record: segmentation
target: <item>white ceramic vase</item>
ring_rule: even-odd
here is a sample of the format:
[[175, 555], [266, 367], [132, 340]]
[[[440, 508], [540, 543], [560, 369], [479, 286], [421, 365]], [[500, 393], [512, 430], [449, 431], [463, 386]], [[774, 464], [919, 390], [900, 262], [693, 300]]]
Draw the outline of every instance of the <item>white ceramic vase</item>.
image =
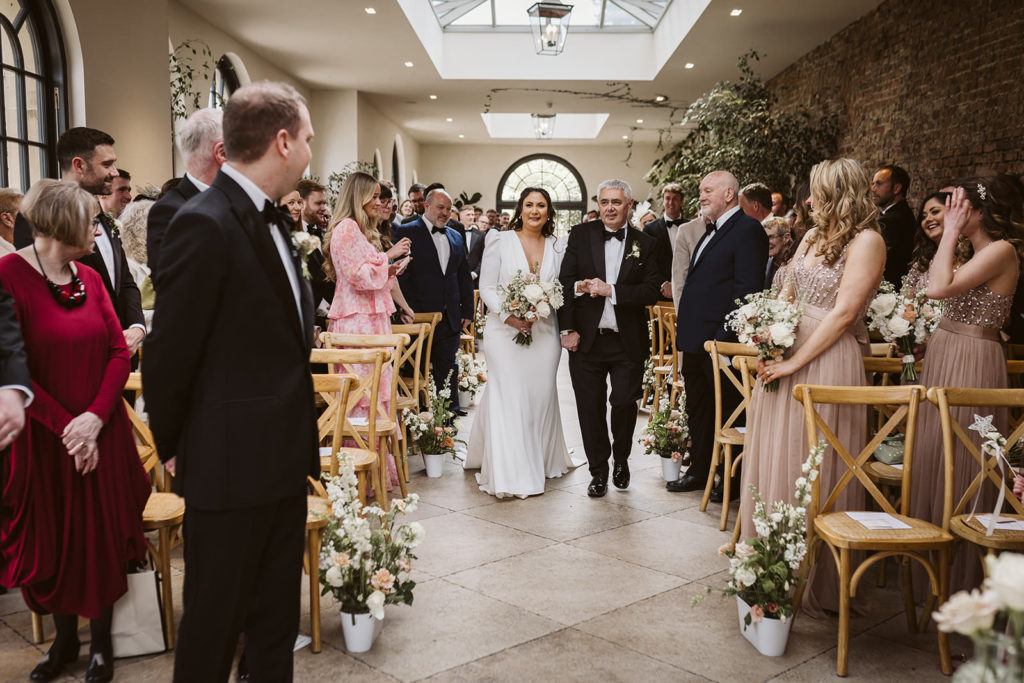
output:
[[382, 626], [382, 620], [375, 619], [370, 613], [356, 614], [349, 613], [341, 609], [340, 611], [343, 633], [346, 649], [351, 653], [362, 653], [370, 650]]
[[473, 404], [473, 397], [472, 393], [468, 391], [464, 391], [460, 389], [458, 392], [458, 398], [460, 407], [464, 410]]
[[681, 467], [681, 460], [673, 460], [671, 457], [667, 458], [662, 457], [661, 460], [663, 473], [663, 477], [666, 482], [677, 481], [679, 478]]
[[438, 478], [442, 476], [444, 454], [424, 454], [424, 458], [427, 477], [432, 478]]
[[741, 598], [737, 595], [737, 605], [740, 630], [744, 637], [762, 654], [766, 656], [775, 657], [783, 655], [785, 651], [792, 622], [792, 618], [784, 622], [778, 619], [764, 618], [758, 622], [751, 622], [749, 626], [744, 627], [744, 621], [751, 607]]

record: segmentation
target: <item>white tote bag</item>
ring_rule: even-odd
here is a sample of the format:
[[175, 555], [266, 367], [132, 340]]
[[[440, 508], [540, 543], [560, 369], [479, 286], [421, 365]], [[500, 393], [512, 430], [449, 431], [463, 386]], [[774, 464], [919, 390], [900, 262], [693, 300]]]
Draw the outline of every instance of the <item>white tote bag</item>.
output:
[[157, 585], [156, 574], [152, 569], [127, 574], [128, 590], [114, 605], [112, 619], [112, 634], [113, 654], [115, 658], [122, 658], [162, 652], [166, 650]]

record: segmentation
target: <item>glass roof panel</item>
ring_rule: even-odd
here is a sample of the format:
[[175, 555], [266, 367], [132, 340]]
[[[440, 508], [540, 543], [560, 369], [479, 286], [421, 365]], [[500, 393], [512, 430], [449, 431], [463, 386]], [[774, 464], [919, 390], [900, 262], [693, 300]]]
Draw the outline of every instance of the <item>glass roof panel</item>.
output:
[[[644, 31], [650, 30], [656, 25], [671, 0], [643, 0], [639, 2], [632, 0], [565, 0], [564, 4], [573, 5], [569, 27], [595, 29], [606, 27], [633, 29]], [[529, 25], [529, 17], [526, 10], [538, 0], [429, 0], [442, 27], [478, 28], [503, 27], [527, 29]], [[657, 16], [650, 14], [651, 7], [657, 12]], [[626, 11], [622, 6], [628, 6], [631, 11]]]

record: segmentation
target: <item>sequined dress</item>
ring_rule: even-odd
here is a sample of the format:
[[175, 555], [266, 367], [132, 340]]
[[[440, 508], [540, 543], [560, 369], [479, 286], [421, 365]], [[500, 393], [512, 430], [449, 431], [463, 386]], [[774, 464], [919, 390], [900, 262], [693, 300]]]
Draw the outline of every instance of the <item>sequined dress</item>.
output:
[[[1007, 388], [1006, 355], [999, 333], [1010, 314], [1013, 296], [993, 293], [985, 284], [946, 300], [941, 321], [928, 344], [919, 383], [928, 386], [991, 388]], [[928, 403], [922, 406], [912, 473], [911, 515], [938, 524], [942, 523], [943, 460], [939, 413], [934, 405]], [[976, 551], [964, 542], [955, 550], [950, 573], [950, 594], [980, 585], [982, 570]], [[954, 457], [954, 506], [964, 493], [979, 468], [964, 446], [958, 445]], [[993, 424], [1002, 434], [1007, 435], [1008, 416], [1005, 408], [952, 408], [953, 416], [965, 430], [973, 421], [973, 414], [994, 416]], [[982, 490], [977, 503], [978, 513], [991, 513], [997, 493], [994, 485], [988, 484]], [[915, 597], [920, 601], [926, 596], [927, 582], [924, 572], [915, 571]], [[981, 444], [976, 434], [968, 431], [977, 444]]]
[[[802, 406], [792, 398], [793, 387], [799, 384], [830, 385], [865, 385], [863, 358], [868, 338], [861, 315], [857, 322], [829, 347], [793, 375], [779, 379], [776, 392], [764, 392], [760, 381], [753, 392], [743, 459], [741, 497], [742, 539], [756, 536], [752, 521], [753, 503], [748, 484], [754, 484], [767, 504], [775, 500], [794, 503], [795, 480], [801, 475], [801, 467], [809, 452]], [[805, 241], [788, 268], [797, 299], [806, 301], [793, 348], [785, 355], [788, 359], [805, 343], [835, 305], [845, 265], [848, 246], [831, 267], [823, 262], [810, 268], [805, 267], [804, 260], [808, 247]], [[804, 597], [802, 610], [813, 616], [821, 616], [825, 610], [838, 611], [837, 576], [831, 554], [826, 550], [819, 555]], [[856, 453], [864, 445], [866, 413], [863, 407], [820, 405], [819, 412], [843, 444]], [[842, 473], [842, 469], [834, 467], [835, 453], [829, 448], [823, 460], [821, 475], [823, 497]], [[836, 506], [837, 510], [861, 507], [865, 497], [861, 487], [847, 487]], [[777, 285], [784, 275], [776, 277]]]

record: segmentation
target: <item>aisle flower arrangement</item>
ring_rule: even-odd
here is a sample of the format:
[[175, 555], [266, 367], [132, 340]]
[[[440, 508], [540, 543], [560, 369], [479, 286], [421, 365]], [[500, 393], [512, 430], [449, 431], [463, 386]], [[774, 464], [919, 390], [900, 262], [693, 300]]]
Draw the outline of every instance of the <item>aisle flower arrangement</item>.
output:
[[644, 446], [644, 454], [653, 454], [679, 462], [689, 443], [689, 432], [686, 414], [686, 392], [679, 391], [677, 405], [673, 406], [668, 396], [662, 396], [657, 409], [652, 413], [650, 421], [646, 424], [638, 442]]
[[444, 383], [444, 388], [438, 391], [432, 377], [428, 374], [426, 381], [429, 396], [430, 410], [418, 413], [407, 409], [403, 411], [402, 419], [407, 428], [411, 444], [422, 454], [432, 454], [455, 453], [457, 443], [463, 443], [454, 437], [458, 431], [454, 413], [451, 409], [451, 396], [448, 381]]
[[924, 288], [912, 289], [905, 275], [899, 293], [892, 284], [883, 280], [876, 295], [869, 304], [868, 311], [869, 329], [878, 331], [885, 341], [896, 344], [902, 356], [903, 363], [901, 377], [903, 382], [913, 382], [917, 380], [914, 353], [915, 347], [926, 343], [940, 322], [943, 306], [943, 301], [929, 299]]
[[403, 499], [393, 499], [389, 510], [385, 511], [375, 504], [364, 507], [359, 499], [357, 479], [351, 457], [341, 456], [339, 460], [339, 474], [325, 482], [330, 505], [319, 560], [319, 572], [323, 595], [331, 593], [341, 605], [342, 611], [349, 614], [370, 614], [377, 619], [383, 619], [385, 604], [412, 604], [415, 584], [409, 577], [415, 555], [411, 552], [424, 538], [424, 530], [418, 522], [396, 526], [397, 515], [414, 512], [418, 502], [418, 494], [411, 494]]
[[482, 359], [474, 359], [471, 354], [461, 354], [458, 360], [458, 391], [468, 393], [472, 399], [482, 390], [487, 380], [487, 371], [486, 362]]
[[[780, 297], [776, 287], [746, 295], [745, 301], [736, 300], [738, 308], [727, 315], [725, 322], [726, 328], [735, 331], [740, 342], [756, 348], [760, 359], [765, 360], [780, 360], [787, 349], [793, 346], [803, 307], [802, 303], [795, 303]], [[778, 380], [773, 380], [762, 385], [766, 392], [771, 392], [777, 389]]]
[[[563, 305], [563, 293], [561, 284], [558, 280], [548, 281], [541, 281], [539, 277], [539, 263], [526, 274], [521, 269], [507, 285], [498, 285], [498, 292], [501, 298], [501, 307], [511, 315], [521, 320], [532, 322], [547, 318], [555, 311]], [[514, 338], [515, 343], [529, 346], [533, 340], [532, 333], [518, 332]]]
[[[639, 407], [643, 409], [648, 409], [653, 402], [654, 391], [655, 387], [654, 362], [650, 355], [645, 361], [643, 371], [642, 390], [647, 397], [647, 402]], [[648, 325], [650, 329], [650, 323]]]

